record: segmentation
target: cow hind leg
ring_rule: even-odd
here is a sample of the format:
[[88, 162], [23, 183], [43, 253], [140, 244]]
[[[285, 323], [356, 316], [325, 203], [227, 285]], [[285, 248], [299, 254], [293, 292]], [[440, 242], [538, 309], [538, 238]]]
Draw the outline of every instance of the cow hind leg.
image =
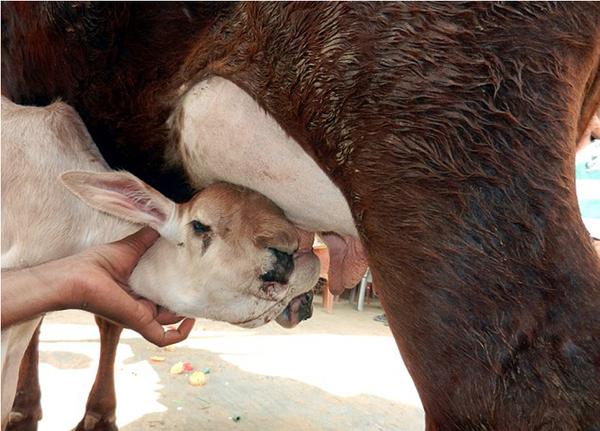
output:
[[20, 367], [16, 394], [12, 409], [10, 413], [6, 431], [37, 431], [38, 421], [42, 418], [41, 399], [41, 393], [39, 381], [38, 368], [39, 355], [38, 351], [39, 335], [41, 320], [24, 354]]
[[114, 364], [118, 342], [122, 331], [122, 327], [116, 325], [96, 315], [96, 321], [100, 331], [101, 348], [99, 365], [93, 386], [89, 394], [84, 417], [79, 423], [74, 431], [117, 431], [115, 411], [116, 407], [116, 398], [114, 380]]

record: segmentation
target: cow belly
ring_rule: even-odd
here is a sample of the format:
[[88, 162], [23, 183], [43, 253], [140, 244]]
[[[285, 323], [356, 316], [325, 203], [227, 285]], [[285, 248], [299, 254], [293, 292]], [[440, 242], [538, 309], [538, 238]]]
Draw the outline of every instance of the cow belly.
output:
[[172, 127], [178, 128], [180, 138], [178, 155], [195, 187], [200, 188], [217, 181], [224, 181], [244, 186], [262, 193], [276, 203], [293, 223], [305, 230], [313, 232], [334, 232], [343, 238], [330, 234], [323, 237], [328, 246], [331, 257], [329, 272], [330, 289], [335, 293], [354, 286], [366, 270], [366, 263], [349, 206], [341, 192], [297, 142], [287, 135], [277, 122], [237, 85], [221, 77], [212, 77], [197, 84], [186, 93], [177, 112], [171, 120]]
[[219, 77], [212, 77], [195, 85], [183, 98], [174, 126], [180, 128], [180, 156], [191, 179], [196, 187], [203, 187], [215, 181], [224, 181], [241, 185], [257, 191], [273, 200], [293, 223], [306, 230], [313, 231], [332, 231], [344, 235], [356, 237], [357, 233], [348, 204], [341, 192], [294, 139], [288, 136], [275, 120], [262, 109], [250, 96], [234, 83]]

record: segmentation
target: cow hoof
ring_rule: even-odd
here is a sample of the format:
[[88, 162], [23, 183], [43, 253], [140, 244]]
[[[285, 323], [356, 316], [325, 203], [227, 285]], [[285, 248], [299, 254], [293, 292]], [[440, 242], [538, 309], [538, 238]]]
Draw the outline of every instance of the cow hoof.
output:
[[8, 422], [6, 429], [6, 431], [37, 431], [38, 422], [41, 418], [41, 411], [38, 415], [36, 411], [32, 414], [27, 414], [20, 411], [13, 410], [9, 413]]
[[102, 415], [91, 411], [87, 411], [83, 419], [77, 426], [73, 431], [118, 431], [118, 427], [116, 425], [116, 419], [114, 413], [111, 413], [106, 415]]

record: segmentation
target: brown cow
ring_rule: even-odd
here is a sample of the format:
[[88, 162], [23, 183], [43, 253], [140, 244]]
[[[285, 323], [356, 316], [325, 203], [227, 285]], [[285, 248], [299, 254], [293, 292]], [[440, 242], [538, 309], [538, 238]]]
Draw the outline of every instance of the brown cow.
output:
[[339, 3], [169, 4], [60, 5], [3, 4], [2, 91], [20, 103], [47, 103], [59, 96], [77, 108], [110, 164], [125, 167], [173, 197], [185, 190], [182, 172], [193, 173], [193, 166], [168, 165], [164, 157], [186, 164], [184, 150], [190, 148], [176, 121], [166, 123], [190, 91], [215, 76], [242, 88], [313, 159], [341, 191], [350, 208], [400, 350], [420, 394], [425, 409], [428, 430], [471, 430], [600, 429], [600, 265], [578, 211], [574, 180], [575, 146], [600, 104], [600, 4], [592, 3]]

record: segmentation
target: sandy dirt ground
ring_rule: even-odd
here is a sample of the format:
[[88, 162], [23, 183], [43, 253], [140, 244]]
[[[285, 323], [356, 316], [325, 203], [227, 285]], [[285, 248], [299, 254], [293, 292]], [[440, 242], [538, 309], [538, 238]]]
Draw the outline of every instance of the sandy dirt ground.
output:
[[[313, 318], [290, 330], [272, 324], [253, 330], [240, 329], [227, 324], [203, 320], [198, 321], [191, 336], [172, 351], [154, 347], [131, 331], [124, 331], [116, 358], [117, 423], [122, 431], [239, 430], [257, 431], [282, 430], [314, 431], [377, 430], [411, 431], [424, 429], [423, 411], [414, 386], [404, 366], [388, 327], [372, 319], [383, 311], [378, 306], [370, 306], [358, 313], [346, 300], [336, 304], [333, 314], [326, 313], [317, 304]], [[42, 328], [40, 348], [40, 368], [44, 416], [39, 431], [71, 430], [82, 417], [87, 396], [95, 375], [99, 350], [98, 332], [91, 315], [82, 312], [68, 311], [47, 316]], [[186, 374], [170, 375], [170, 367], [180, 361], [188, 361], [198, 370], [209, 368], [206, 385], [199, 387], [191, 386]], [[164, 362], [151, 362], [151, 356], [163, 356]]]

